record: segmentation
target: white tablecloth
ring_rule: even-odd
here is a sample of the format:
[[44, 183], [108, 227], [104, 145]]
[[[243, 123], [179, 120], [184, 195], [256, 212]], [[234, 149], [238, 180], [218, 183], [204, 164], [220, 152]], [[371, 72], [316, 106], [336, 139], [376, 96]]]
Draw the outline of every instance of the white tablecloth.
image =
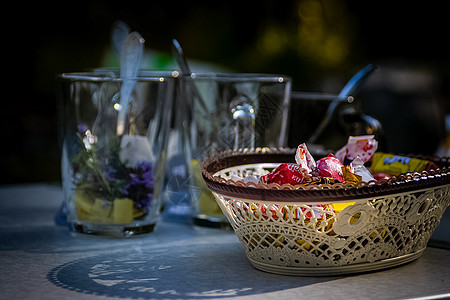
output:
[[[58, 185], [29, 185], [0, 187], [0, 299], [183, 299], [211, 299], [215, 298], [254, 299], [403, 299], [431, 296], [450, 297], [450, 250], [443, 247], [430, 246], [418, 260], [403, 266], [376, 272], [346, 276], [322, 277], [298, 277], [269, 274], [253, 268], [233, 232], [219, 229], [201, 228], [177, 222], [161, 221], [153, 233], [129, 239], [115, 239], [70, 233], [66, 227], [55, 225], [54, 217], [62, 201], [62, 191]], [[447, 237], [448, 231], [438, 229], [437, 237]]]

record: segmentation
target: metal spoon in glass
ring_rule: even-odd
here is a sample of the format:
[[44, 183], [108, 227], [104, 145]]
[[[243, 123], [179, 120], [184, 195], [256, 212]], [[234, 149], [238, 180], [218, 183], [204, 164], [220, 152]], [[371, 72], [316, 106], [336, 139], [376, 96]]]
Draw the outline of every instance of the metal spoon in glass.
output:
[[131, 32], [127, 37], [123, 43], [120, 55], [120, 76], [122, 80], [122, 86], [120, 92], [120, 103], [117, 124], [117, 134], [122, 135], [125, 128], [126, 114], [128, 110], [128, 105], [132, 91], [136, 83], [136, 78], [141, 64], [144, 47], [144, 40], [138, 32]]
[[[172, 43], [173, 47], [173, 53], [181, 70], [183, 76], [184, 75], [190, 76], [193, 74], [186, 59], [184, 55], [184, 53], [179, 43], [176, 39], [173, 39]], [[205, 114], [209, 112], [208, 111], [205, 100], [203, 98], [194, 82], [193, 81], [191, 85], [192, 92], [197, 99], [199, 104], [201, 108]]]
[[319, 126], [311, 137], [309, 138], [308, 143], [313, 144], [317, 141], [318, 137], [321, 135], [332, 118], [338, 105], [343, 101], [347, 101], [348, 97], [353, 95], [356, 91], [368, 77], [371, 73], [377, 69], [373, 64], [369, 64], [353, 76], [343, 88], [338, 95], [330, 104], [327, 110], [326, 116], [322, 120]]
[[114, 51], [119, 59], [120, 59], [122, 47], [126, 39], [130, 32], [130, 30], [129, 26], [125, 23], [121, 21], [116, 21], [113, 25], [112, 31], [111, 34], [112, 44]]

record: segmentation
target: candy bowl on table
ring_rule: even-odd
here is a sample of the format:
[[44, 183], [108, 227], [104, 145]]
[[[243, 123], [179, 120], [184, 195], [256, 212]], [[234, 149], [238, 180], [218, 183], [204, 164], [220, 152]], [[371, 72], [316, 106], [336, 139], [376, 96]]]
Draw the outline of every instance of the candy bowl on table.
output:
[[283, 163], [292, 164], [296, 149], [280, 149], [258, 148], [225, 151], [203, 161], [203, 178], [239, 239], [251, 264], [256, 268], [267, 272], [290, 275], [313, 276], [347, 274], [378, 270], [404, 264], [419, 258], [426, 248], [428, 242], [450, 202], [450, 163], [448, 158], [432, 160], [438, 167], [432, 170], [402, 174], [377, 181], [354, 183], [289, 184], [265, 183], [252, 179], [267, 174]]

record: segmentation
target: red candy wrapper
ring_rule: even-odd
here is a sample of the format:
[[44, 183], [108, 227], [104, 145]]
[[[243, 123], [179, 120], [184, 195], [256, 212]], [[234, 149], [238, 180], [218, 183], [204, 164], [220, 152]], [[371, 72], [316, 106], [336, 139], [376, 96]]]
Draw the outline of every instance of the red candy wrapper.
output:
[[370, 160], [373, 155], [378, 147], [378, 142], [374, 139], [374, 135], [368, 135], [364, 136], [350, 136], [346, 145], [336, 152], [336, 158], [340, 160], [343, 164], [347, 164], [352, 161], [358, 156], [362, 159], [364, 163]]
[[281, 184], [280, 185], [288, 183], [294, 185], [302, 183], [308, 175], [308, 171], [304, 168], [299, 165], [291, 164], [280, 164], [276, 169], [262, 177], [263, 182], [268, 184], [273, 183]]
[[306, 145], [307, 144], [303, 143], [298, 146], [295, 156], [295, 160], [298, 165], [307, 170], [308, 174], [312, 172], [312, 170], [316, 169], [316, 163], [314, 159], [308, 150]]
[[322, 158], [317, 161], [317, 167], [316, 172], [317, 172], [319, 176], [333, 178], [341, 182], [345, 182], [344, 181], [342, 170], [343, 165], [334, 155], [330, 153], [327, 157]]

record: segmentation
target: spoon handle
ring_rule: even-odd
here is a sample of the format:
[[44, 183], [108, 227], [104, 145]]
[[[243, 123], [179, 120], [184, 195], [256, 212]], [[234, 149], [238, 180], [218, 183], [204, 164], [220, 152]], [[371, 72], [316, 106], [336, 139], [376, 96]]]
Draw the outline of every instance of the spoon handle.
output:
[[377, 68], [372, 64], [370, 64], [365, 67], [356, 73], [347, 83], [342, 89], [338, 95], [330, 104], [328, 108], [325, 116], [311, 137], [309, 138], [308, 143], [312, 144], [316, 142], [318, 138], [323, 132], [334, 114], [337, 107], [339, 103], [343, 101], [347, 101], [348, 97], [355, 93], [355, 92], [361, 85], [370, 74]]
[[136, 77], [139, 70], [143, 54], [143, 47], [144, 41], [138, 32], [131, 32], [124, 41], [121, 51], [120, 62], [120, 75], [122, 79], [122, 85], [120, 93], [120, 106], [117, 124], [117, 134], [119, 135], [123, 134], [125, 127], [126, 115], [128, 108], [129, 99], [136, 82]]
[[345, 99], [349, 96], [353, 95], [354, 93], [369, 75], [375, 70], [375, 66], [372, 64], [368, 64], [368, 65], [355, 74], [342, 89], [338, 96], [339, 99]]
[[[184, 53], [179, 42], [175, 39], [174, 38], [172, 42], [173, 48], [173, 53], [176, 58], [178, 64], [181, 69], [182, 75], [188, 76], [192, 74], [192, 72], [186, 59], [184, 55]], [[196, 84], [192, 81], [190, 81], [190, 87], [193, 94], [196, 98], [197, 99], [200, 106], [204, 113], [208, 113], [208, 109], [205, 101], [201, 95], [199, 90], [198, 89]]]
[[130, 32], [130, 30], [129, 26], [125, 23], [121, 21], [118, 21], [113, 24], [111, 35], [113, 49], [119, 59], [120, 59], [121, 55], [121, 52], [123, 44]]

